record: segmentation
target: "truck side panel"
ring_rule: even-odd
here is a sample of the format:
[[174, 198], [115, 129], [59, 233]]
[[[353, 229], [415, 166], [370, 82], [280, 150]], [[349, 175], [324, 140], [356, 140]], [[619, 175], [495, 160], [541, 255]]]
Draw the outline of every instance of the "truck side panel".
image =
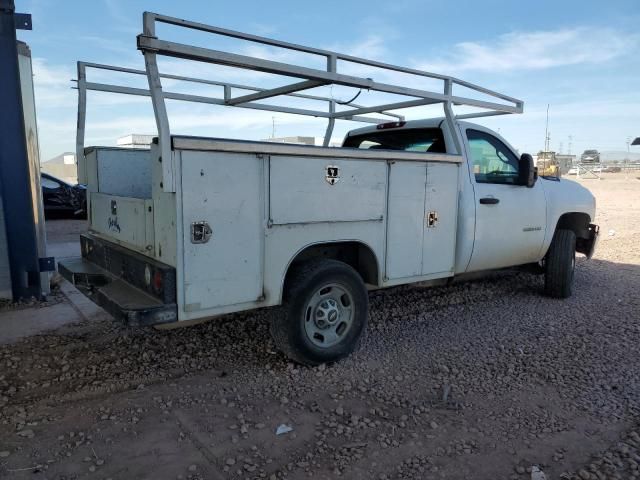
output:
[[286, 225], [274, 225], [266, 231], [265, 256], [265, 304], [270, 305], [276, 305], [280, 303], [283, 293], [282, 289], [287, 269], [298, 253], [310, 246], [338, 242], [349, 242], [354, 241], [364, 245], [372, 250], [378, 262], [379, 272], [383, 269], [385, 227], [383, 221], [366, 221], [362, 222], [344, 222]]

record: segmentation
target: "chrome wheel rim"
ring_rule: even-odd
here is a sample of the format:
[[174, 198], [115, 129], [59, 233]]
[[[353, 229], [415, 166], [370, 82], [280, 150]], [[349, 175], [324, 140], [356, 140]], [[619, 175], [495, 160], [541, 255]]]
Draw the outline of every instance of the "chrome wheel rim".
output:
[[352, 295], [344, 286], [337, 284], [328, 284], [320, 288], [312, 295], [305, 308], [304, 329], [308, 339], [312, 344], [320, 348], [330, 348], [344, 339], [352, 327], [354, 315], [354, 304]]

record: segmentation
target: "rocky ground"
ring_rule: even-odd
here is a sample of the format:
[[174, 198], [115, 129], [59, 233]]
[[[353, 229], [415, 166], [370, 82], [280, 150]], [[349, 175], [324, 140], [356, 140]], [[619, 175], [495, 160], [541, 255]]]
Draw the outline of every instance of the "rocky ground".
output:
[[[531, 274], [509, 273], [445, 288], [406, 287], [372, 293], [370, 330], [359, 352], [337, 364], [312, 368], [296, 366], [275, 351], [268, 334], [268, 320], [278, 309], [233, 316], [207, 324], [173, 331], [132, 330], [107, 321], [82, 324], [0, 347], [0, 478], [180, 479], [327, 478], [372, 479], [530, 479], [536, 466], [550, 479], [613, 479], [640, 478], [640, 249], [640, 180], [612, 174], [602, 181], [583, 180], [597, 195], [602, 237], [595, 259], [578, 261], [575, 296], [563, 302], [541, 296], [542, 278]], [[284, 434], [275, 433], [282, 424], [292, 429]]]

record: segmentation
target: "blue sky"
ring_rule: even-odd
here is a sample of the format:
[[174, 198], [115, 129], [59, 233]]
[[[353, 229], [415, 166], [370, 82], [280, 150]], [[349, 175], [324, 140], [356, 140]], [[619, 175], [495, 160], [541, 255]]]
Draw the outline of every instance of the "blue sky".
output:
[[[627, 137], [640, 136], [640, 4], [639, 0], [581, 1], [556, 1], [468, 0], [448, 1], [388, 0], [303, 2], [299, 1], [150, 1], [94, 0], [90, 1], [16, 0], [18, 11], [33, 13], [33, 32], [19, 31], [19, 38], [27, 42], [32, 50], [42, 159], [75, 149], [76, 91], [70, 89], [77, 59], [143, 69], [143, 57], [135, 48], [135, 37], [142, 29], [142, 12], [147, 10], [307, 45], [336, 50], [383, 61], [452, 75], [524, 100], [525, 113], [480, 121], [497, 130], [521, 151], [536, 152], [544, 145], [546, 104], [550, 104], [551, 149], [567, 151], [571, 137], [572, 154], [591, 147], [603, 150], [625, 150]], [[243, 109], [171, 102], [168, 108], [174, 133], [236, 138], [259, 139], [270, 137], [275, 115], [276, 135], [323, 135], [325, 122], [309, 118]], [[89, 94], [87, 144], [113, 145], [117, 137], [132, 133], [156, 133], [149, 99], [98, 93]], [[202, 68], [196, 64], [171, 60], [160, 63], [161, 71], [205, 76], [214, 74], [227, 80], [266, 86], [274, 84], [265, 76]], [[278, 50], [223, 43], [199, 35], [185, 36], [175, 30], [166, 30], [166, 37], [184, 42], [191, 41], [214, 48], [224, 45], [237, 51], [285, 61], [308, 62], [305, 58]], [[110, 81], [144, 87], [144, 78], [96, 75], [89, 80]], [[334, 133], [335, 141], [359, 124], [339, 121]], [[406, 111], [408, 119], [438, 113], [431, 107]], [[354, 93], [346, 89], [329, 90], [321, 92], [344, 100]], [[165, 84], [165, 88], [189, 92], [184, 85]], [[364, 104], [376, 98], [365, 93], [357, 101]]]

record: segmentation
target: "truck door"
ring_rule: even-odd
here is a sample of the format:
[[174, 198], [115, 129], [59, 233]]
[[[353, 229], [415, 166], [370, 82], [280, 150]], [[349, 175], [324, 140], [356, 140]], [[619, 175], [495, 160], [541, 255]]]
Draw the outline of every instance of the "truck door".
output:
[[467, 271], [477, 271], [518, 265], [538, 261], [545, 234], [546, 216], [546, 206], [543, 188], [538, 180], [532, 189], [518, 184], [518, 158], [512, 150], [497, 137], [485, 131], [468, 128], [466, 130], [468, 163], [475, 196], [475, 236], [472, 255]]

